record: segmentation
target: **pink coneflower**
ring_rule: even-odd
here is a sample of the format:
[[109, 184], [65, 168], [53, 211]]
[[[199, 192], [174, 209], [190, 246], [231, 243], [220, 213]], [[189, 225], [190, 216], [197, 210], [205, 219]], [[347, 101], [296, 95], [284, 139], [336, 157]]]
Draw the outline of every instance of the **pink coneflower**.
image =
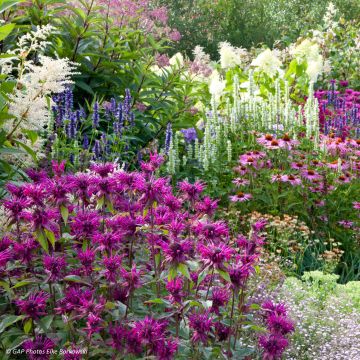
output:
[[252, 199], [252, 195], [248, 193], [238, 192], [237, 194], [229, 197], [231, 202], [241, 202], [250, 201], [248, 200]]
[[233, 168], [234, 171], [242, 176], [243, 176], [249, 172], [249, 169], [245, 166], [241, 165], [243, 166], [238, 166]]
[[282, 148], [280, 147], [285, 147], [285, 143], [278, 139], [277, 139], [272, 135], [271, 134], [267, 134], [257, 139], [257, 142], [265, 147], [272, 150]]
[[288, 134], [285, 134], [279, 141], [281, 145], [280, 146], [280, 147], [284, 147], [290, 150], [296, 146], [299, 145], [299, 141], [291, 138]]
[[360, 210], [360, 202], [353, 202], [353, 208], [357, 210]]
[[321, 176], [314, 170], [308, 169], [301, 172], [301, 176], [308, 180], [312, 181], [316, 180], [320, 180], [321, 178]]
[[307, 167], [304, 163], [300, 162], [292, 162], [291, 164], [291, 168], [294, 169], [299, 170], [303, 170], [307, 168]]
[[246, 155], [251, 156], [256, 159], [261, 159], [265, 157], [266, 157], [266, 153], [264, 152], [259, 151], [255, 150], [247, 153], [246, 154]]
[[311, 160], [311, 165], [315, 167], [320, 167], [324, 166], [324, 162], [323, 164], [321, 161], [314, 159], [315, 160]]
[[325, 202], [324, 200], [320, 200], [316, 199], [314, 202], [315, 206], [320, 207], [321, 207], [325, 206]]
[[254, 157], [250, 155], [244, 154], [246, 155], [241, 155], [239, 159], [239, 164], [243, 165], [244, 166], [252, 166], [256, 168], [257, 168], [257, 159]]
[[287, 180], [287, 175], [276, 174], [271, 176], [271, 181], [272, 183], [277, 182], [286, 182]]
[[294, 186], [301, 185], [302, 182], [300, 178], [298, 178], [295, 176], [291, 174], [287, 176], [287, 180], [290, 184]]
[[335, 170], [339, 169], [339, 167], [343, 170], [345, 170], [349, 168], [349, 164], [345, 161], [344, 160], [340, 160], [340, 163], [339, 160], [336, 160], [334, 161], [326, 164], [327, 168], [328, 167]]
[[352, 176], [351, 175], [347, 173], [348, 174], [343, 174], [339, 176], [336, 180], [336, 182], [340, 184], [347, 183], [351, 182], [352, 178]]
[[240, 178], [236, 178], [232, 181], [233, 185], [234, 183], [237, 187], [246, 186], [250, 184], [250, 181], [246, 179]]
[[348, 228], [349, 229], [353, 227], [354, 223], [352, 221], [346, 220], [341, 220], [343, 221], [338, 221], [338, 224], [344, 227], [344, 228]]

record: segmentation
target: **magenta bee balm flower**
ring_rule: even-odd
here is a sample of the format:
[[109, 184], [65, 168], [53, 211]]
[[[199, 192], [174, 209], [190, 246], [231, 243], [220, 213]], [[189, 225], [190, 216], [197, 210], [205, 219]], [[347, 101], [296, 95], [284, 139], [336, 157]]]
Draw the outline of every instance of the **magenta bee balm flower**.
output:
[[49, 295], [43, 291], [40, 291], [35, 293], [31, 293], [26, 300], [16, 300], [15, 302], [19, 309], [21, 313], [33, 319], [37, 319], [41, 316], [46, 315], [46, 304], [49, 298]]

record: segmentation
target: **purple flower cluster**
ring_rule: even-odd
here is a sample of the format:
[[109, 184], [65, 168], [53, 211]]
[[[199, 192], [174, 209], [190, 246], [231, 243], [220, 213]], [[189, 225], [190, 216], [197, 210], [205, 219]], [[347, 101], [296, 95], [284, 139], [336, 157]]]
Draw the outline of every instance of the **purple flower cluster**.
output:
[[[53, 163], [53, 177], [44, 172], [30, 171], [33, 182], [7, 186], [9, 195], [2, 204], [8, 217], [9, 232], [0, 240], [0, 273], [3, 279], [8, 278], [14, 290], [13, 311], [32, 326], [32, 336], [23, 347], [63, 347], [65, 336], [75, 342], [65, 345], [75, 350], [82, 341], [88, 344], [91, 352], [102, 348], [110, 358], [117, 351], [124, 356], [128, 353], [137, 356], [152, 356], [158, 359], [172, 359], [177, 351], [179, 342], [186, 340], [180, 330], [180, 324], [186, 324], [190, 346], [220, 344], [233, 336], [231, 343], [236, 344], [240, 325], [237, 320], [250, 310], [246, 303], [247, 282], [255, 269], [264, 240], [263, 230], [267, 222], [261, 221], [254, 224], [248, 237], [243, 235], [236, 237], [223, 220], [213, 220], [218, 201], [203, 195], [205, 183], [181, 181], [175, 190], [168, 179], [154, 175], [164, 160], [159, 154], [150, 154], [148, 162], [141, 162], [141, 172], [126, 172], [113, 163], [93, 163], [88, 172], [72, 174], [65, 173], [65, 163]], [[52, 329], [68, 334], [60, 339], [54, 336], [49, 339], [41, 336], [43, 324], [42, 318], [52, 314]], [[283, 335], [289, 330], [277, 314], [269, 318], [269, 330]], [[145, 316], [149, 309], [152, 316]]]
[[281, 359], [283, 353], [289, 343], [287, 336], [294, 331], [294, 324], [287, 317], [286, 307], [282, 304], [275, 304], [271, 301], [267, 301], [262, 304], [262, 308], [264, 312], [265, 323], [268, 330], [268, 334], [259, 337], [259, 345], [263, 350], [263, 360], [272, 360]]
[[[71, 89], [69, 88], [63, 92], [53, 97], [54, 105], [52, 108], [54, 120], [54, 129], [48, 129], [55, 132], [51, 138], [50, 145], [60, 147], [60, 148], [53, 149], [59, 154], [66, 154], [70, 151], [70, 159], [72, 163], [76, 157], [83, 160], [87, 158], [94, 160], [112, 159], [111, 149], [119, 143], [123, 141], [123, 134], [133, 128], [135, 124], [135, 116], [132, 110], [133, 102], [129, 88], [125, 92], [124, 100], [117, 102], [114, 98], [109, 102], [104, 102], [101, 106], [97, 100], [93, 104], [89, 122], [88, 117], [83, 109], [74, 110], [73, 94]], [[116, 141], [108, 135], [113, 132], [116, 136]], [[65, 146], [68, 145], [71, 150], [66, 151]], [[54, 142], [55, 137], [61, 141]]]
[[360, 138], [360, 92], [347, 88], [349, 82], [343, 81], [339, 81], [340, 89], [335, 91], [335, 82], [331, 82], [331, 90], [319, 90], [314, 93], [319, 102], [319, 108], [320, 112], [319, 117], [322, 128], [325, 135], [332, 134], [343, 139], [349, 136], [356, 138]]

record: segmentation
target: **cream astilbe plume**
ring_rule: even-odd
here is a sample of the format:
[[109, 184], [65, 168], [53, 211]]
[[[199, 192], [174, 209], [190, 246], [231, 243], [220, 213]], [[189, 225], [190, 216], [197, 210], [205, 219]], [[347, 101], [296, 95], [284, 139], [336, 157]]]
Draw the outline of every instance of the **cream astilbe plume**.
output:
[[16, 118], [11, 125], [8, 123], [8, 130], [14, 134], [23, 129], [38, 130], [42, 128], [48, 123], [49, 119], [48, 96], [64, 91], [66, 86], [72, 83], [71, 76], [75, 74], [75, 64], [66, 59], [53, 59], [49, 57], [40, 55], [38, 64], [35, 64], [31, 61], [25, 61], [24, 66], [24, 72], [22, 78], [18, 80], [18, 85], [14, 93], [10, 95], [9, 113], [15, 116]]

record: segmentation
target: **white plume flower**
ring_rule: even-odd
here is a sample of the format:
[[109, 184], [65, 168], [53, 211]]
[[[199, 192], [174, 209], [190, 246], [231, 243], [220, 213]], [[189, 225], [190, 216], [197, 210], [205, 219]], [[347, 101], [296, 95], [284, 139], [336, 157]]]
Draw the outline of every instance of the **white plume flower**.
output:
[[197, 61], [202, 63], [209, 64], [210, 62], [210, 55], [205, 53], [204, 48], [198, 45], [194, 48], [193, 53], [194, 57], [194, 61]]
[[217, 100], [221, 96], [225, 87], [225, 82], [221, 77], [218, 71], [216, 70], [214, 70], [210, 77], [209, 91]]
[[228, 42], [222, 42], [219, 44], [219, 48], [220, 60], [221, 68], [225, 69], [235, 67], [233, 66], [241, 65], [246, 62], [246, 61], [248, 57], [248, 53], [246, 49], [234, 47]]
[[[24, 73], [21, 79], [19, 79], [17, 87], [14, 92], [10, 96], [9, 113], [17, 117], [13, 122], [12, 126], [16, 127], [16, 131], [23, 129], [37, 130], [43, 128], [48, 123], [49, 119], [48, 98], [51, 94], [55, 94], [64, 91], [66, 86], [72, 83], [71, 76], [74, 75], [75, 64], [66, 59], [53, 59], [49, 57], [40, 55], [39, 58], [39, 64], [35, 64], [31, 61], [24, 62]], [[12, 131], [13, 129], [7, 129]]]
[[256, 67], [267, 74], [272, 77], [278, 72], [281, 72], [281, 69], [282, 63], [272, 50], [268, 49], [266, 49], [266, 50], [262, 52], [252, 61], [251, 65]]
[[184, 65], [184, 59], [183, 55], [179, 52], [177, 53], [171, 57], [169, 61], [170, 65], [175, 66], [180, 68], [181, 67]]
[[304, 39], [299, 45], [295, 47], [291, 50], [291, 54], [296, 58], [299, 63], [306, 61], [308, 66], [306, 72], [309, 77], [311, 81], [315, 82], [318, 76], [323, 70], [324, 63], [322, 55], [321, 56], [319, 45], [307, 39]]

